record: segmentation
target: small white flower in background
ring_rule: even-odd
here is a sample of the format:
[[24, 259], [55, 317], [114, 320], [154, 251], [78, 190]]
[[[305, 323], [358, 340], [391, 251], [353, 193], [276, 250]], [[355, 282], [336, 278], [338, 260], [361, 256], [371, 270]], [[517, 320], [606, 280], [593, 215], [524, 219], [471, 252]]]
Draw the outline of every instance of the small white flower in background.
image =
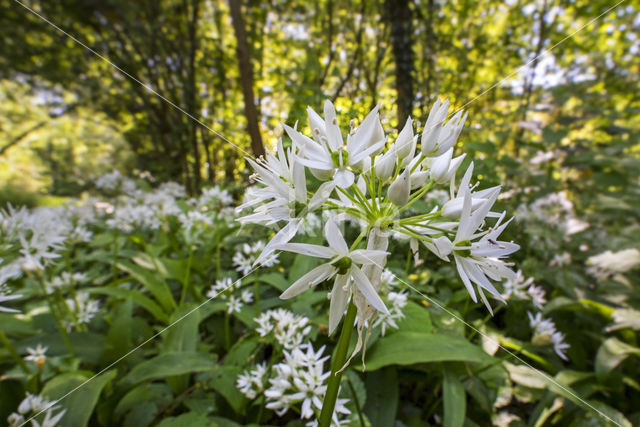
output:
[[261, 337], [265, 337], [271, 333], [278, 343], [286, 349], [291, 349], [300, 345], [307, 337], [311, 330], [311, 326], [308, 318], [294, 314], [294, 313], [284, 309], [279, 309], [275, 310], [269, 310], [263, 313], [257, 318], [254, 319], [258, 325], [257, 331]]
[[564, 334], [556, 330], [556, 325], [552, 320], [543, 318], [541, 313], [537, 313], [534, 317], [530, 312], [527, 312], [530, 321], [530, 325], [534, 332], [531, 342], [535, 345], [553, 345], [554, 350], [557, 355], [564, 360], [568, 361], [565, 352], [571, 346], [564, 342], [565, 336]]
[[74, 318], [69, 321], [68, 326], [69, 330], [72, 327], [78, 328], [80, 326], [89, 324], [98, 311], [100, 306], [99, 301], [91, 299], [89, 293], [83, 292], [75, 294], [75, 298], [67, 298], [65, 301]]
[[589, 257], [586, 263], [588, 267], [587, 271], [594, 276], [601, 280], [605, 280], [613, 275], [625, 273], [639, 265], [640, 265], [640, 251], [634, 247], [613, 253], [612, 251], [608, 250], [598, 255]]
[[[237, 271], [246, 276], [252, 269], [255, 262], [259, 259], [260, 255], [264, 251], [265, 247], [264, 241], [258, 241], [252, 245], [245, 243], [236, 252], [233, 257], [233, 264], [236, 268]], [[260, 260], [260, 264], [264, 267], [270, 267], [276, 264], [279, 264], [278, 254], [274, 253], [270, 253], [269, 255]]]
[[244, 371], [244, 373], [239, 375], [237, 379], [236, 384], [240, 392], [250, 399], [255, 399], [258, 394], [264, 392], [265, 376], [267, 372], [267, 366], [266, 362], [264, 362], [255, 366], [256, 369]]
[[[15, 295], [10, 295], [10, 291], [6, 284], [0, 284], [0, 304], [5, 302], [22, 298], [22, 295], [17, 294]], [[15, 313], [19, 313], [19, 310], [10, 308], [4, 307], [0, 305], [0, 312]]]
[[45, 283], [45, 287], [48, 294], [52, 294], [57, 290], [63, 291], [73, 287], [78, 284], [82, 284], [88, 280], [86, 274], [78, 272], [74, 273], [70, 273], [65, 271], [58, 276], [56, 276], [49, 281], [50, 282]]
[[396, 292], [390, 291], [387, 296], [387, 301], [389, 301], [391, 307], [388, 314], [380, 313], [376, 318], [373, 324], [373, 328], [380, 326], [381, 330], [381, 335], [385, 336], [387, 326], [398, 330], [397, 322], [395, 321], [405, 317], [402, 309], [406, 306], [408, 293], [407, 295], [406, 291]]
[[566, 266], [571, 264], [572, 260], [571, 254], [570, 253], [565, 251], [561, 254], [555, 254], [553, 258], [548, 265], [552, 266], [556, 266], [561, 267]]
[[218, 203], [223, 206], [227, 206], [233, 203], [233, 198], [230, 193], [226, 190], [222, 190], [219, 186], [215, 186], [209, 188], [203, 189], [200, 197], [197, 201], [197, 206], [200, 207], [209, 205], [213, 205]]
[[502, 295], [505, 300], [508, 300], [513, 297], [519, 299], [524, 300], [528, 299], [529, 296], [525, 290], [527, 288], [533, 284], [534, 278], [528, 278], [526, 280], [521, 270], [518, 270], [515, 277], [506, 280], [503, 284], [503, 290]]
[[530, 297], [533, 304], [537, 309], [542, 310], [546, 301], [545, 297], [547, 292], [541, 287], [532, 284], [528, 289], [527, 292]]
[[25, 417], [29, 417], [39, 413], [45, 411], [44, 419], [41, 424], [35, 420], [31, 420], [33, 427], [57, 427], [67, 411], [63, 410], [54, 415], [54, 411], [60, 410], [60, 406], [56, 406], [56, 401], [49, 401], [41, 396], [27, 393], [26, 397], [19, 405], [16, 412], [12, 413], [8, 418], [7, 421], [10, 427], [18, 427], [25, 423]]
[[555, 353], [561, 358], [566, 361], [569, 360], [565, 354], [566, 350], [571, 346], [564, 342], [565, 334], [557, 331], [553, 333], [551, 338]]
[[219, 298], [226, 301], [227, 313], [231, 314], [235, 312], [240, 312], [245, 304], [251, 303], [253, 300], [253, 296], [250, 291], [246, 289], [242, 291], [240, 297], [233, 294], [240, 289], [242, 285], [241, 280], [234, 280], [228, 277], [221, 280], [217, 280], [208, 291], [206, 295], [209, 298]]
[[23, 358], [27, 361], [33, 361], [40, 368], [46, 361], [46, 352], [48, 349], [48, 347], [45, 347], [40, 344], [38, 344], [35, 349], [28, 347], [26, 349], [29, 354]]
[[205, 214], [196, 210], [192, 210], [185, 213], [181, 213], [178, 217], [183, 229], [188, 233], [194, 227], [200, 226], [201, 227], [205, 225], [212, 226], [213, 222], [212, 218]]
[[589, 227], [589, 224], [578, 219], [575, 215], [573, 204], [568, 198], [566, 192], [559, 192], [549, 194], [539, 198], [529, 205], [523, 204], [518, 207], [516, 214], [519, 220], [534, 222], [538, 222], [555, 227], [569, 236], [585, 230]]
[[607, 327], [605, 331], [610, 332], [625, 328], [630, 328], [634, 330], [640, 330], [640, 311], [632, 309], [627, 309], [621, 308], [619, 309], [615, 309], [613, 313], [612, 312], [613, 324]]

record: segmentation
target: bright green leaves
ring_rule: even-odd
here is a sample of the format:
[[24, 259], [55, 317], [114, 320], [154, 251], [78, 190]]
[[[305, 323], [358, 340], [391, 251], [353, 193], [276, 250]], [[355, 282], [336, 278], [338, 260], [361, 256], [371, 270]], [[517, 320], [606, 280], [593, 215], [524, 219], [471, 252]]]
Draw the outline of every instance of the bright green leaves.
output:
[[466, 395], [463, 385], [455, 374], [451, 371], [447, 369], [443, 369], [443, 384], [442, 382], [444, 411], [443, 427], [462, 427], [465, 421], [466, 405]]
[[57, 400], [65, 397], [63, 406], [67, 411], [61, 421], [62, 425], [75, 426], [82, 427], [87, 425], [104, 387], [116, 377], [116, 370], [110, 370], [88, 381], [92, 377], [92, 373], [78, 372], [70, 372], [59, 375], [48, 382], [42, 390], [42, 395], [51, 400]]
[[480, 348], [472, 344], [465, 339], [452, 336], [414, 332], [405, 332], [399, 331], [377, 341], [367, 353], [366, 366], [367, 371], [372, 371], [386, 366], [397, 365], [410, 365], [418, 363], [449, 361], [462, 361], [482, 363], [493, 360]]

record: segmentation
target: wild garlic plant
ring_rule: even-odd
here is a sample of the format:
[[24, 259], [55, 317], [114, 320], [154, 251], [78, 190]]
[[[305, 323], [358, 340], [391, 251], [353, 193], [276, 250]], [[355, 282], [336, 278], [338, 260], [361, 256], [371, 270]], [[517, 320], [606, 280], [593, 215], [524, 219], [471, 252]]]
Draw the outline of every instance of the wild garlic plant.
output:
[[[330, 293], [329, 334], [333, 333], [347, 309], [345, 321], [332, 369], [333, 374], [345, 368], [346, 346], [357, 314], [358, 344], [352, 356], [362, 348], [362, 330], [381, 313], [388, 316], [390, 312], [378, 294], [388, 253], [389, 237], [395, 233], [410, 239], [414, 255], [423, 247], [445, 261], [453, 259], [461, 280], [475, 303], [479, 297], [491, 312], [491, 306], [485, 292], [504, 303], [503, 297], [490, 281], [514, 280], [515, 274], [503, 258], [519, 249], [518, 244], [497, 240], [510, 221], [505, 221], [505, 214], [491, 211], [500, 191], [500, 186], [477, 190], [477, 184], [472, 185], [473, 161], [468, 167], [456, 189], [456, 173], [466, 155], [453, 157], [454, 145], [468, 116], [461, 110], [447, 121], [449, 102], [438, 100], [432, 108], [420, 137], [414, 133], [413, 120], [409, 118], [393, 143], [388, 143], [376, 106], [357, 127], [352, 122], [345, 139], [333, 104], [327, 100], [324, 105], [324, 118], [308, 107], [308, 115], [311, 137], [284, 124], [284, 130], [292, 142], [287, 148], [280, 139], [275, 151], [257, 160], [247, 159], [255, 171], [253, 179], [263, 185], [238, 209], [253, 208], [253, 213], [240, 218], [240, 222], [283, 225], [266, 246], [254, 264], [259, 264], [279, 250], [320, 258], [325, 261], [293, 283], [280, 297], [290, 298], [327, 280], [334, 280]], [[324, 228], [325, 246], [292, 242], [308, 216], [317, 212], [330, 213]], [[441, 185], [449, 185], [449, 199], [428, 212], [415, 212], [410, 207]], [[363, 230], [353, 241], [347, 242], [338, 224], [347, 220], [358, 222]], [[335, 402], [337, 385], [330, 385], [340, 377], [331, 375], [327, 395], [330, 408], [323, 408], [320, 424], [334, 411], [331, 400]]]

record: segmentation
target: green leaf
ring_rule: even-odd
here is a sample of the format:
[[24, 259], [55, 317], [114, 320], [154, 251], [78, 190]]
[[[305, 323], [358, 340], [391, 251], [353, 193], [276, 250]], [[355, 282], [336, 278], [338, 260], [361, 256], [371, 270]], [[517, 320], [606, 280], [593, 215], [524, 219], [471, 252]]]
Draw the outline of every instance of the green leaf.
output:
[[451, 336], [400, 331], [377, 341], [367, 353], [365, 361], [367, 370], [372, 371], [390, 365], [409, 365], [420, 363], [446, 361], [491, 362], [492, 358], [476, 346], [464, 339]]
[[194, 352], [200, 340], [198, 332], [198, 327], [201, 319], [199, 311], [193, 309], [197, 306], [194, 304], [187, 304], [177, 309], [171, 316], [170, 322], [173, 326], [168, 330], [164, 336], [163, 342], [164, 352]]
[[[91, 373], [75, 372], [70, 372], [59, 375], [48, 382], [44, 387], [41, 394], [51, 400], [58, 400], [65, 397], [61, 404], [66, 410], [66, 412], [61, 420], [61, 425], [76, 426], [80, 427], [87, 425], [102, 390], [108, 382], [115, 378], [116, 374], [116, 370], [110, 370], [86, 383], [86, 381], [91, 377]], [[78, 390], [79, 386], [83, 389]]]
[[606, 374], [610, 372], [630, 355], [640, 356], [640, 349], [625, 343], [614, 337], [604, 341], [597, 353], [595, 363], [595, 369], [598, 374]]
[[[428, 333], [432, 332], [433, 328], [430, 315], [427, 309], [412, 301], [408, 301], [407, 305], [403, 309], [403, 314], [406, 316], [398, 321], [398, 330], [405, 332], [413, 332]], [[391, 327], [388, 331], [395, 331]]]
[[128, 298], [124, 301], [115, 307], [113, 311], [111, 326], [107, 335], [103, 358], [107, 364], [115, 360], [133, 347], [131, 334], [132, 330], [132, 299]]
[[247, 400], [243, 394], [236, 388], [236, 380], [238, 376], [242, 371], [240, 367], [229, 365], [216, 367], [209, 385], [223, 396], [236, 413], [243, 414]]
[[207, 418], [206, 415], [200, 414], [193, 412], [189, 412], [176, 417], [169, 417], [162, 420], [156, 427], [182, 427], [186, 426], [195, 427], [216, 427], [217, 423]]
[[121, 288], [99, 287], [101, 288], [87, 288], [86, 292], [112, 296], [114, 297], [126, 299], [127, 298], [132, 298], [133, 302], [146, 310], [158, 320], [165, 324], [169, 324], [169, 317], [162, 308], [151, 299], [138, 291]]
[[392, 367], [388, 367], [379, 370], [367, 373], [365, 377], [365, 382], [367, 393], [367, 400], [363, 409], [369, 420], [371, 420], [372, 427], [384, 427], [394, 425], [398, 404], [398, 382], [396, 369]]
[[466, 396], [464, 388], [457, 375], [446, 369], [443, 371], [443, 396], [444, 410], [443, 427], [462, 427], [465, 421], [466, 407]]
[[215, 367], [215, 359], [208, 355], [202, 353], [192, 352], [177, 352], [162, 354], [141, 363], [134, 367], [121, 381], [123, 384], [133, 384], [152, 379], [163, 379], [170, 376], [185, 374], [193, 372], [201, 372], [210, 370]]
[[164, 279], [154, 272], [145, 269], [139, 266], [126, 262], [117, 262], [117, 267], [128, 274], [143, 285], [154, 297], [159, 304], [163, 307], [166, 312], [172, 312], [176, 307], [175, 301], [167, 284]]

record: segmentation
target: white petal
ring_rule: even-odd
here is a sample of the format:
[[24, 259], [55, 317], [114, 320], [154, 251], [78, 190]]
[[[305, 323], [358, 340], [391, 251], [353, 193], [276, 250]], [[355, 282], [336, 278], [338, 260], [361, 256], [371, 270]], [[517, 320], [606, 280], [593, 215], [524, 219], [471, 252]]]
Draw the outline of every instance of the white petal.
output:
[[456, 267], [461, 278], [473, 301], [477, 302], [476, 294], [474, 289], [465, 270], [464, 259], [454, 254], [454, 256], [456, 263]]
[[328, 141], [329, 146], [332, 151], [336, 151], [343, 148], [343, 142], [341, 132], [337, 120], [335, 108], [331, 101], [326, 100], [324, 106], [324, 114], [326, 134]]
[[334, 267], [328, 263], [325, 263], [311, 270], [295, 282], [286, 290], [280, 295], [280, 299], [289, 299], [327, 279], [333, 275], [336, 271], [335, 267]]
[[335, 188], [335, 184], [333, 181], [329, 181], [322, 184], [315, 193], [312, 197], [309, 202], [309, 210], [314, 211], [327, 201], [330, 196]]
[[344, 275], [337, 275], [331, 293], [329, 321], [329, 334], [330, 336], [339, 324], [347, 305], [349, 294], [344, 288], [350, 277], [347, 273]]
[[389, 314], [388, 310], [381, 299], [368, 278], [366, 276], [358, 267], [352, 266], [350, 270], [352, 276], [356, 285], [360, 291], [365, 297], [370, 304], [377, 310], [385, 314]]
[[291, 221], [274, 236], [268, 243], [264, 248], [260, 255], [253, 264], [254, 266], [258, 265], [266, 259], [270, 255], [274, 252], [279, 245], [285, 244], [291, 240], [296, 234], [300, 226], [301, 221], [297, 219]]
[[277, 251], [278, 250], [296, 253], [305, 255], [327, 259], [335, 257], [336, 253], [333, 249], [318, 245], [299, 243], [289, 243], [280, 245], [276, 246]]
[[326, 223], [324, 231], [325, 237], [331, 248], [338, 254], [344, 256], [348, 254], [348, 247], [337, 225], [334, 221], [330, 219]]
[[379, 250], [375, 250], [359, 249], [350, 252], [349, 257], [356, 263], [365, 265], [372, 264], [382, 268], [385, 262], [386, 257], [389, 253], [385, 251]]
[[336, 171], [334, 177], [334, 181], [336, 185], [342, 188], [346, 188], [350, 187], [353, 183], [355, 179], [353, 172], [345, 169], [340, 169]]

